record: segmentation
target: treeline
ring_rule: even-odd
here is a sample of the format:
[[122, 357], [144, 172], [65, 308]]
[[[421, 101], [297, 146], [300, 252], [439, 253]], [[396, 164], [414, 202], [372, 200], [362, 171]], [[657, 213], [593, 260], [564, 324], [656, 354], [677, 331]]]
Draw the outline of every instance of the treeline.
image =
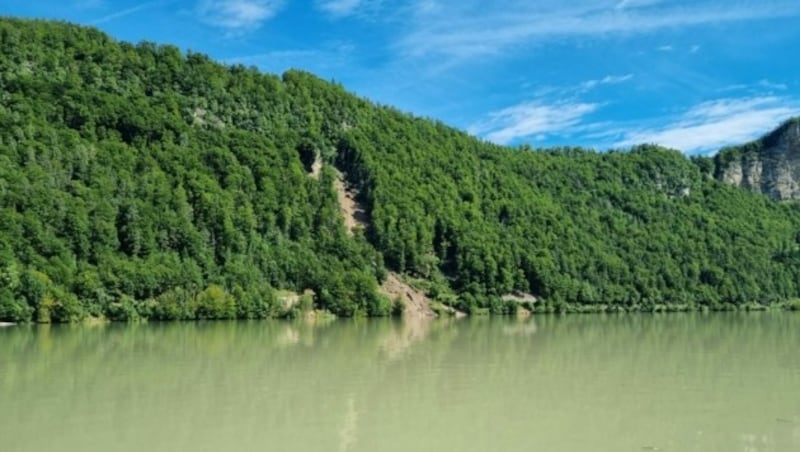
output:
[[[390, 314], [393, 304], [376, 290], [389, 268], [425, 279], [431, 297], [467, 312], [511, 313], [518, 305], [503, 295], [520, 291], [538, 296], [534, 309], [685, 309], [772, 305], [799, 296], [798, 209], [720, 184], [706, 175], [702, 162], [692, 162], [677, 152], [650, 147], [602, 154], [578, 149], [533, 150], [504, 148], [477, 140], [442, 124], [371, 104], [311, 75], [293, 70], [278, 78], [243, 66], [222, 66], [197, 53], [182, 54], [175, 46], [120, 43], [95, 30], [61, 23], [0, 18], [0, 319], [15, 321], [74, 321], [86, 317], [173, 319], [262, 318], [295, 314], [279, 293], [313, 291], [313, 307], [344, 316]], [[344, 228], [334, 188], [337, 167], [358, 190], [369, 216], [369, 228], [351, 235]], [[317, 178], [308, 175], [317, 156], [327, 163]]]

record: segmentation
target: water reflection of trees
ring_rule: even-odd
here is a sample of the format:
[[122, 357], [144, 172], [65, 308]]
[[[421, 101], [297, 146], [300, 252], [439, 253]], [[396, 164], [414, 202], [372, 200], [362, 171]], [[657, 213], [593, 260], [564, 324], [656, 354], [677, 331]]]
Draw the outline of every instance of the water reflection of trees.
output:
[[[200, 440], [211, 448], [225, 448], [235, 438], [238, 450], [263, 450], [263, 441], [300, 450], [371, 450], [383, 438], [393, 438], [397, 451], [423, 445], [451, 450], [487, 450], [502, 446], [505, 437], [519, 441], [521, 430], [531, 440], [559, 445], [579, 417], [581, 435], [571, 438], [569, 445], [590, 447], [596, 438], [618, 435], [617, 446], [638, 449], [646, 445], [628, 430], [655, 431], [653, 445], [681, 435], [684, 429], [713, 429], [722, 425], [740, 432], [723, 445], [741, 449], [742, 433], [765, 434], [777, 444], [798, 445], [796, 424], [774, 425], [777, 418], [794, 420], [800, 418], [800, 400], [786, 392], [800, 386], [800, 358], [795, 349], [800, 337], [800, 315], [748, 314], [546, 316], [527, 319], [478, 318], [416, 323], [396, 321], [356, 320], [311, 324], [303, 322], [236, 322], [134, 325], [23, 327], [0, 331], [0, 398], [5, 404], [0, 419], [0, 436], [25, 439], [11, 444], [13, 450], [40, 450], [52, 445], [53, 436], [36, 435], [42, 425], [62, 425], [61, 444], [92, 446], [84, 431], [62, 426], [90, 422], [95, 443], [123, 436], [116, 450], [141, 450], [143, 437], [178, 450]], [[787, 412], [755, 413], [752, 406], [779, 408]], [[659, 426], [670, 412], [670, 430]], [[769, 389], [753, 382], [769, 381]], [[709, 438], [706, 447], [720, 446]]]

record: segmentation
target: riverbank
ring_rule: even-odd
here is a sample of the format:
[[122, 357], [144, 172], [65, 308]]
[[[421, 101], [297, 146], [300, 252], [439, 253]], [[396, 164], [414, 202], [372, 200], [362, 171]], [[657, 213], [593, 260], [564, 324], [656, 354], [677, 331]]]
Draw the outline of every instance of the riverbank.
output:
[[[648, 314], [736, 312], [800, 312], [800, 299], [770, 304], [750, 303], [738, 305], [729, 303], [711, 307], [683, 304], [664, 304], [623, 306], [604, 304], [583, 305], [574, 303], [550, 304], [538, 302], [521, 304], [513, 311], [493, 312], [487, 308], [478, 308], [471, 310], [462, 310], [434, 301], [431, 307], [434, 315], [420, 315], [412, 309], [397, 311], [391, 317], [414, 321], [435, 321], [439, 319], [457, 319], [473, 317], [514, 317], [523, 318], [531, 316], [554, 316], [584, 314]], [[115, 319], [103, 316], [99, 317], [91, 316], [65, 323], [81, 324], [92, 326], [116, 323], [181, 322], [250, 320], [288, 320], [303, 319], [312, 323], [326, 323], [342, 318], [326, 310], [316, 309], [301, 309], [296, 305], [296, 309], [283, 312], [279, 315], [256, 318], [191, 318], [169, 319], [140, 316], [123, 319]], [[0, 328], [15, 326], [20, 323], [0, 322]], [[29, 322], [33, 323], [64, 323], [66, 322]]]
[[[647, 305], [637, 304], [626, 306], [622, 305], [565, 303], [557, 304], [541, 304], [525, 306], [534, 314], [553, 314], [614, 313], [661, 313], [710, 312], [747, 312], [770, 311], [800, 311], [800, 299], [792, 299], [787, 301], [765, 304], [753, 302], [740, 304], [724, 303], [715, 306], [684, 304], [668, 304], [660, 303]], [[491, 314], [489, 311], [484, 314]]]

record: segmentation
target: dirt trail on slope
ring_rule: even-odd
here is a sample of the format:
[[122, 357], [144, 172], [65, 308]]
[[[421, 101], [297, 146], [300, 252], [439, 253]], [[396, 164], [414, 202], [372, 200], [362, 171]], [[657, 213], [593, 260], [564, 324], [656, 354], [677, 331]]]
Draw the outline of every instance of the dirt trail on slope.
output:
[[350, 234], [357, 228], [366, 229], [367, 225], [367, 218], [366, 211], [363, 206], [357, 200], [357, 191], [353, 189], [348, 188], [345, 183], [344, 176], [340, 173], [334, 183], [334, 187], [336, 191], [341, 211], [344, 219], [344, 224]]

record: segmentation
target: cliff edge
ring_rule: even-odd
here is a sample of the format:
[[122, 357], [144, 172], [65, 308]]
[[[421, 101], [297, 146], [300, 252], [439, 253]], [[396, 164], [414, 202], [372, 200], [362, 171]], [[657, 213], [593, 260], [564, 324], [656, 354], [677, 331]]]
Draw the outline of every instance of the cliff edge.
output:
[[755, 192], [760, 192], [775, 200], [800, 200], [800, 118], [795, 118], [786, 122], [774, 131], [758, 140], [741, 146], [723, 149], [715, 158], [715, 177], [724, 182]]

